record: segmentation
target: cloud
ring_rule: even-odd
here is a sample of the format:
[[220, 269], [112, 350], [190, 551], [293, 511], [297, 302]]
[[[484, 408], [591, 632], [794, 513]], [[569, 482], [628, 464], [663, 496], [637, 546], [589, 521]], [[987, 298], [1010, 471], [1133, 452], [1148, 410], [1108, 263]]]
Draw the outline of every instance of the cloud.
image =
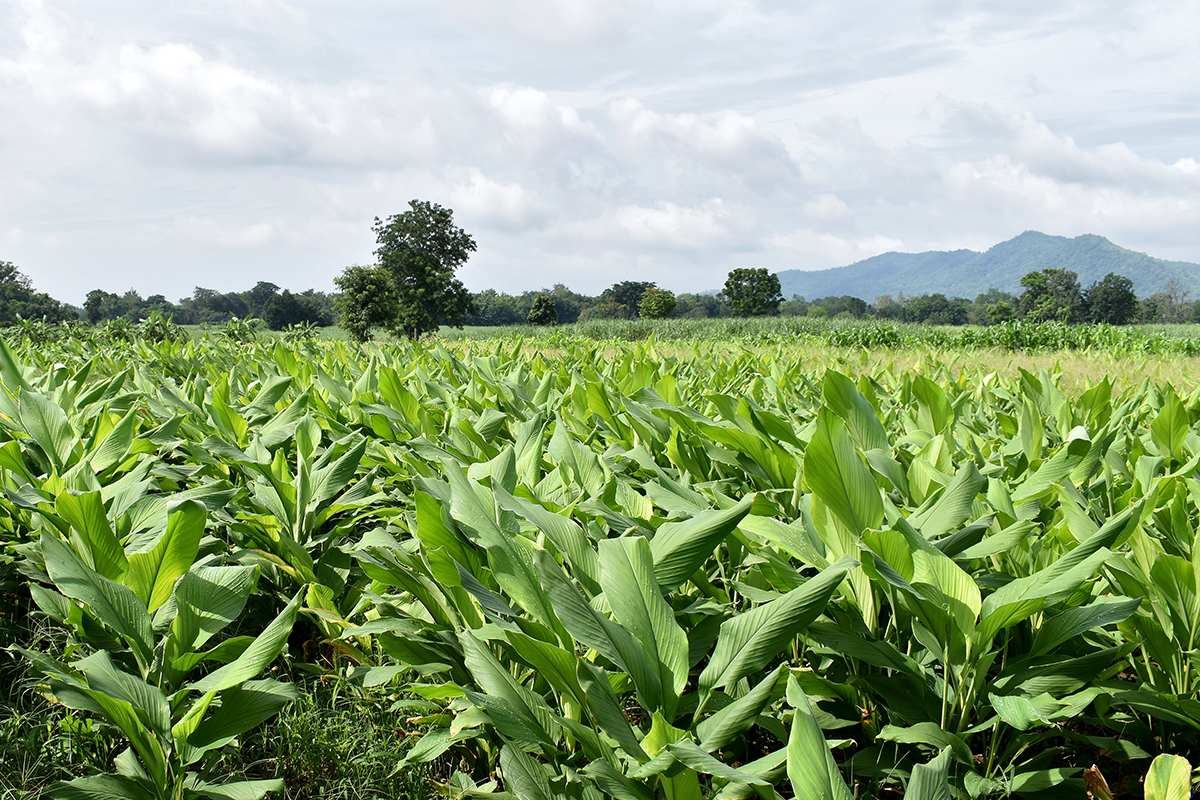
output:
[[278, 240], [277, 223], [269, 222], [254, 223], [247, 225], [231, 225], [214, 220], [193, 216], [175, 218], [173, 226], [177, 232], [188, 238], [228, 248], [261, 247]]
[[513, 0], [503, 4], [482, 0], [446, 0], [446, 9], [456, 23], [490, 31], [500, 30], [525, 40], [549, 44], [566, 44], [609, 39], [620, 34], [627, 28], [629, 11], [634, 5], [624, 0]]
[[520, 230], [536, 224], [545, 218], [545, 210], [539, 198], [532, 192], [517, 183], [502, 183], [492, 180], [475, 168], [468, 168], [450, 190], [450, 198], [454, 211], [462, 217], [463, 223], [478, 223], [507, 230]]
[[769, 192], [794, 182], [799, 176], [799, 169], [778, 137], [761, 127], [754, 118], [727, 109], [707, 119], [692, 113], [662, 113], [647, 108], [636, 98], [624, 98], [610, 103], [609, 114], [625, 147], [640, 157], [657, 149], [677, 157], [682, 157], [761, 192]]
[[789, 234], [769, 237], [766, 244], [769, 248], [786, 253], [787, 259], [797, 255], [815, 258], [811, 261], [793, 262], [789, 268], [810, 269], [821, 269], [837, 265], [846, 265], [890, 251], [904, 251], [905, 243], [901, 240], [878, 235], [857, 239], [846, 238], [828, 233], [822, 233], [809, 229], [802, 229]]
[[727, 207], [720, 198], [712, 198], [698, 206], [687, 207], [668, 201], [661, 201], [653, 206], [623, 205], [596, 219], [564, 223], [556, 232], [558, 236], [570, 239], [583, 239], [603, 243], [607, 249], [624, 248], [628, 249], [647, 248], [690, 251], [709, 248], [719, 243], [725, 242], [736, 227], [744, 223], [740, 213]]
[[901, 1], [864, 18], [837, 4], [795, 5], [776, 0], [628, 2], [624, 0], [521, 0], [503, 5], [478, 0], [337, 7], [304, 0], [205, 0], [180, 6], [140, 0], [104, 5], [21, 0], [0, 5], [0, 243], [39, 286], [70, 300], [102, 279], [179, 297], [195, 283], [231, 288], [263, 278], [299, 290], [328, 284], [344, 265], [371, 260], [371, 218], [400, 212], [413, 197], [446, 204], [481, 246], [470, 262], [471, 287], [516, 290], [560, 281], [595, 292], [617, 279], [657, 280], [680, 290], [716, 288], [735, 267], [839, 266], [886, 250], [989, 245], [1030, 228], [1066, 235], [1097, 233], [1154, 255], [1200, 261], [1200, 155], [1195, 146], [1200, 92], [1189, 78], [1200, 70], [1200, 18], [1168, 0], [1127, 6], [1104, 0], [1104, 15], [1074, 0], [1011, 4]]

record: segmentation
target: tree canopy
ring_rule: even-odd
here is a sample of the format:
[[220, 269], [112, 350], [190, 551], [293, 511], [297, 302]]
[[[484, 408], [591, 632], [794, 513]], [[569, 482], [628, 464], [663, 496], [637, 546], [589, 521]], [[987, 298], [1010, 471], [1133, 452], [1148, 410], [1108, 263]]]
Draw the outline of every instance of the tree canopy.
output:
[[471, 295], [454, 274], [477, 248], [474, 238], [454, 224], [452, 211], [429, 201], [411, 200], [409, 210], [382, 220], [376, 217], [373, 229], [377, 237], [379, 265], [389, 274], [396, 301], [395, 327], [415, 340], [425, 333], [435, 333], [442, 324], [460, 327], [474, 310]]
[[770, 272], [765, 268], [737, 268], [728, 273], [721, 297], [730, 307], [733, 314], [740, 317], [763, 316], [773, 316], [778, 314], [779, 306], [783, 299], [778, 276]]
[[20, 319], [31, 320], [42, 320], [53, 323], [78, 319], [77, 314], [68, 306], [44, 293], [33, 291], [31, 280], [10, 262], [0, 261], [0, 326], [12, 325]]
[[1055, 268], [1048, 268], [1040, 271], [1027, 273], [1020, 281], [1025, 290], [1019, 300], [1018, 313], [1021, 317], [1036, 322], [1056, 321], [1070, 323], [1079, 322], [1083, 316], [1084, 306], [1077, 274], [1073, 271]]

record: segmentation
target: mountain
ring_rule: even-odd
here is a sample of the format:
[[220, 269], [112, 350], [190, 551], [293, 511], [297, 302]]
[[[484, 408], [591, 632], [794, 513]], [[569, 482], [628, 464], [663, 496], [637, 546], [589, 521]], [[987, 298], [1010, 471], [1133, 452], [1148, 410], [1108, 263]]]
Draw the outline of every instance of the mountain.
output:
[[1193, 298], [1200, 298], [1200, 264], [1162, 260], [1117, 246], [1102, 236], [1086, 234], [1072, 239], [1029, 230], [982, 253], [966, 250], [908, 253], [888, 252], [847, 266], [817, 271], [789, 270], [777, 272], [785, 300], [796, 294], [808, 299], [830, 296], [853, 295], [872, 303], [878, 295], [915, 295], [936, 293], [972, 299], [992, 287], [1018, 295], [1023, 291], [1019, 280], [1029, 272], [1058, 267], [1076, 272], [1083, 289], [1112, 272], [1132, 278], [1137, 295], [1143, 298], [1162, 291], [1173, 276]]

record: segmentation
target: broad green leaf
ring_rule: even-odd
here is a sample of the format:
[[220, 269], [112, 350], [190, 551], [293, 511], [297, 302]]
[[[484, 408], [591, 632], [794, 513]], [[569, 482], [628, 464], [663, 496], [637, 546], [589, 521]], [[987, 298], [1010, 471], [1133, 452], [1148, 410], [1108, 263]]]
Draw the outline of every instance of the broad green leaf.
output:
[[288, 704], [300, 698], [299, 692], [294, 686], [267, 679], [249, 681], [221, 692], [219, 696], [220, 706], [210, 712], [187, 738], [187, 744], [195, 750], [193, 760], [197, 759], [206, 751], [225, 745], [234, 738], [274, 716]]
[[176, 616], [171, 625], [171, 635], [180, 651], [175, 656], [187, 654], [203, 646], [212, 637], [229, 625], [240, 615], [257, 584], [258, 568], [254, 566], [233, 566], [211, 567], [194, 567], [180, 581], [175, 590]]
[[729, 744], [756, 724], [759, 716], [772, 700], [785, 666], [781, 664], [750, 691], [695, 726], [696, 733], [700, 740], [700, 747], [707, 752], [712, 752]]
[[712, 657], [699, 679], [700, 690], [707, 692], [729, 685], [764, 668], [784, 651], [801, 631], [821, 614], [840, 583], [858, 562], [848, 557], [843, 557], [803, 585], [778, 599], [736, 615], [723, 623]]
[[850, 378], [833, 370], [826, 370], [823, 386], [823, 398], [830, 409], [845, 421], [858, 449], [864, 451], [877, 450], [890, 453], [891, 447], [886, 434], [873, 406], [858, 390]]
[[972, 463], [968, 462], [959, 470], [951, 484], [944, 490], [936, 502], [909, 518], [909, 522], [915, 527], [928, 539], [934, 539], [954, 530], [969, 518], [973, 502], [986, 481]]
[[1135, 612], [1143, 598], [1125, 598], [1101, 597], [1090, 604], [1072, 608], [1045, 621], [1035, 635], [1029, 654], [1034, 657], [1046, 653], [1065, 641], [1093, 629], [1124, 621]]
[[1191, 796], [1191, 766], [1185, 758], [1164, 753], [1156, 757], [1152, 763], [1145, 779], [1145, 800], [1188, 800]]
[[76, 436], [65, 411], [45, 395], [23, 389], [18, 394], [19, 419], [22, 426], [46, 455], [55, 471], [61, 474], [66, 468], [67, 463], [74, 449]]
[[766, 781], [758, 777], [743, 772], [720, 761], [690, 740], [684, 739], [679, 741], [668, 744], [665, 748], [683, 764], [699, 773], [712, 775], [725, 780], [754, 785], [764, 786], [768, 785]]
[[145, 607], [130, 589], [101, 575], [79, 560], [74, 551], [56, 536], [43, 530], [41, 538], [41, 547], [47, 570], [56, 587], [66, 596], [85, 604], [96, 619], [122, 637], [134, 651], [140, 663], [148, 665], [152, 659], [153, 641], [150, 618]]
[[78, 778], [68, 782], [59, 782], [48, 789], [48, 796], [57, 800], [158, 800], [158, 798], [134, 779], [126, 776], [105, 774]]
[[220, 692], [239, 685], [256, 676], [281, 653], [292, 630], [302, 594], [298, 591], [276, 618], [272, 620], [238, 658], [185, 688], [191, 691], [203, 692]]
[[788, 677], [787, 700], [795, 709], [787, 747], [787, 772], [795, 797], [816, 800], [852, 800], [852, 796], [834, 760], [809, 700], [792, 675]]
[[953, 796], [949, 783], [950, 749], [946, 748], [936, 757], [927, 764], [917, 765], [913, 768], [912, 778], [905, 793], [906, 800], [953, 800]]
[[197, 780], [192, 786], [192, 791], [201, 796], [214, 800], [260, 800], [269, 793], [285, 791], [285, 784], [283, 779], [265, 779], [261, 780], [243, 780], [220, 783], [210, 783]]
[[595, 610], [550, 555], [543, 550], [538, 553], [538, 571], [563, 625], [573, 640], [598, 652], [632, 677], [640, 699], [647, 708], [662, 708], [663, 689], [657, 664], [651, 663], [640, 646], [626, 629]]
[[1015, 624], [1037, 612], [1048, 602], [1071, 593], [1084, 581], [1091, 577], [1109, 555], [1108, 547], [1114, 544], [1141, 511], [1142, 503], [1137, 503], [1109, 519], [1097, 533], [1082, 542], [1066, 555], [1033, 575], [1013, 580], [987, 597], [981, 608], [978, 635], [984, 642], [1004, 628]]
[[127, 558], [108, 518], [101, 492], [96, 491], [79, 494], [64, 491], [56, 497], [55, 510], [71, 527], [77, 535], [71, 539], [83, 547], [76, 547], [83, 562], [94, 569], [101, 575], [114, 581], [121, 582], [127, 570]]
[[711, 555], [713, 551], [738, 525], [750, 511], [757, 496], [752, 494], [744, 498], [734, 507], [718, 511], [704, 511], [682, 523], [667, 522], [660, 526], [650, 544], [650, 550], [653, 555], [655, 575], [660, 586], [667, 591], [673, 590], [689, 579]]
[[485, 694], [468, 693], [468, 697], [480, 697], [500, 701], [506, 711], [510, 711], [533, 736], [522, 736], [526, 741], [553, 744], [561, 736], [561, 728], [553, 719], [552, 715], [544, 700], [515, 679], [487, 646], [468, 631], [461, 631], [458, 637], [463, 649], [465, 665]]
[[883, 522], [884, 510], [880, 490], [862, 457], [854, 447], [846, 431], [845, 423], [825, 407], [818, 411], [816, 428], [804, 456], [804, 478], [814, 494], [821, 499], [840, 520], [856, 533], [871, 528], [877, 528]]
[[553, 792], [544, 766], [533, 759], [513, 744], [506, 744], [501, 748], [499, 762], [501, 774], [509, 791], [521, 800], [556, 800], [557, 795]]
[[166, 529], [150, 551], [133, 553], [128, 556], [128, 573], [124, 581], [152, 613], [168, 601], [174, 590], [176, 581], [189, 570], [197, 556], [205, 525], [206, 508], [194, 499], [168, 505]]
[[607, 600], [617, 620], [641, 646], [649, 662], [657, 667], [660, 683], [664, 690], [664, 713], [669, 717], [674, 715], [675, 702], [688, 682], [688, 644], [686, 635], [676, 622], [671, 607], [664, 601], [655, 574], [655, 567], [649, 543], [642, 536], [600, 541], [599, 546], [600, 580]]

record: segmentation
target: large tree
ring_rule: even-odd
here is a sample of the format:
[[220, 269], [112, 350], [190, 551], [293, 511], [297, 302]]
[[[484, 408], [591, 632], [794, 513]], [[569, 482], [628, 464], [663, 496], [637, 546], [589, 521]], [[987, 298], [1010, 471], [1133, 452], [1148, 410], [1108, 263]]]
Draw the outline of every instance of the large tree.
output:
[[1081, 321], [1084, 305], [1077, 274], [1073, 271], [1048, 267], [1040, 271], [1027, 273], [1020, 282], [1025, 289], [1019, 300], [1018, 315], [1033, 322], [1047, 322], [1054, 321], [1073, 323]]
[[68, 306], [44, 293], [34, 291], [30, 279], [25, 275], [11, 262], [0, 261], [0, 326], [12, 325], [20, 319], [31, 320], [42, 320], [52, 323], [78, 319], [74, 311]]
[[338, 324], [357, 341], [364, 342], [370, 339], [372, 327], [394, 327], [397, 319], [397, 304], [390, 275], [383, 267], [354, 265], [344, 269], [342, 274], [334, 279], [335, 284], [342, 292], [334, 305], [339, 317]]
[[777, 275], [771, 273], [765, 268], [740, 268], [732, 270], [728, 275], [720, 298], [730, 306], [733, 315], [741, 317], [764, 316], [778, 315], [779, 305], [783, 301], [780, 282]]
[[379, 265], [390, 275], [396, 302], [396, 319], [394, 327], [415, 340], [424, 334], [436, 332], [442, 324], [460, 328], [474, 310], [471, 295], [454, 274], [477, 248], [474, 238], [454, 224], [451, 210], [427, 201], [412, 200], [408, 211], [381, 220], [376, 217], [373, 229], [377, 237]]
[[1133, 282], [1130, 278], [1109, 272], [1101, 281], [1093, 283], [1084, 294], [1087, 318], [1093, 322], [1120, 325], [1128, 324], [1134, 320], [1138, 309], [1138, 299], [1133, 290]]
[[635, 318], [639, 316], [641, 298], [645, 292], [656, 287], [656, 282], [632, 281], [622, 281], [604, 290], [600, 296], [601, 303], [610, 302], [623, 307], [623, 311], [616, 315], [627, 318]]

